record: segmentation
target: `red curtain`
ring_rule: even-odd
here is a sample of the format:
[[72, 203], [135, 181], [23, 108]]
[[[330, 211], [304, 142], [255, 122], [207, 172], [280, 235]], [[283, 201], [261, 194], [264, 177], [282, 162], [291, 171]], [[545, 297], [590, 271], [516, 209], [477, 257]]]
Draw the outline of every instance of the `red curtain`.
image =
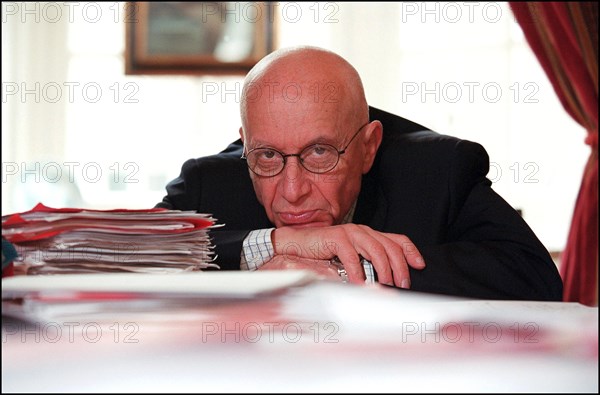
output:
[[560, 271], [564, 284], [564, 301], [578, 302], [592, 306], [598, 306], [598, 3], [592, 2], [511, 2], [510, 6], [530, 45], [550, 80], [564, 108], [575, 120], [587, 130], [586, 143], [592, 148], [585, 170], [575, 206], [570, 230], [565, 249], [562, 254]]

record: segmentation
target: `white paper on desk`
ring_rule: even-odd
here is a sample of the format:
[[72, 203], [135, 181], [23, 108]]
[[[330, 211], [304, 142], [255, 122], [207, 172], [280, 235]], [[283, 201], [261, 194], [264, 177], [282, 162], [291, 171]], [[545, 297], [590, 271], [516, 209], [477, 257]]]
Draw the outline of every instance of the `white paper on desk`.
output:
[[291, 287], [304, 285], [318, 278], [312, 272], [287, 270], [285, 271], [256, 271], [192, 272], [163, 274], [131, 273], [108, 273], [52, 275], [46, 276], [15, 276], [2, 279], [2, 299], [9, 299], [33, 295], [47, 295], [73, 293], [99, 293], [103, 292], [112, 293], [138, 293], [146, 295], [167, 296], [184, 296], [234, 298], [248, 298], [284, 290]]
[[[432, 333], [443, 334], [445, 325], [455, 329], [462, 323], [467, 323], [480, 334], [487, 328], [505, 333], [499, 337], [509, 341], [522, 332], [526, 337], [528, 332], [534, 335], [524, 340], [542, 341], [549, 332], [567, 342], [579, 337], [590, 338], [598, 331], [598, 308], [592, 308], [575, 303], [553, 302], [482, 300], [401, 290], [386, 287], [352, 286], [345, 284], [323, 282], [310, 285], [311, 293], [300, 298], [288, 298], [287, 307], [301, 319], [314, 319], [316, 313], [321, 313], [321, 319], [335, 323], [340, 330], [340, 341], [380, 344], [383, 341], [398, 342], [422, 341], [428, 337], [435, 337]], [[467, 339], [469, 332], [465, 331], [463, 339]]]

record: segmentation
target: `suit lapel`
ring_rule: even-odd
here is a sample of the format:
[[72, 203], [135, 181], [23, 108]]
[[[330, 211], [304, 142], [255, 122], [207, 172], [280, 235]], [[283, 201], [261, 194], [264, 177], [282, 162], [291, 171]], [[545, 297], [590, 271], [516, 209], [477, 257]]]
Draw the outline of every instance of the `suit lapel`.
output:
[[370, 174], [363, 177], [361, 190], [358, 199], [355, 213], [353, 223], [366, 225], [376, 230], [384, 230], [385, 222], [387, 211], [387, 204], [382, 190]]

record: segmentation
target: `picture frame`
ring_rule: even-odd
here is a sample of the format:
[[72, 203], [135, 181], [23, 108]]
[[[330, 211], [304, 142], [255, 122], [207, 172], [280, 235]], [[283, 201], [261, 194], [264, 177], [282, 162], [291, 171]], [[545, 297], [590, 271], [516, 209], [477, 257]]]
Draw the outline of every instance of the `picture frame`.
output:
[[125, 75], [147, 74], [245, 74], [262, 58], [274, 50], [275, 44], [275, 3], [265, 2], [126, 2], [125, 15], [126, 34], [125, 49]]

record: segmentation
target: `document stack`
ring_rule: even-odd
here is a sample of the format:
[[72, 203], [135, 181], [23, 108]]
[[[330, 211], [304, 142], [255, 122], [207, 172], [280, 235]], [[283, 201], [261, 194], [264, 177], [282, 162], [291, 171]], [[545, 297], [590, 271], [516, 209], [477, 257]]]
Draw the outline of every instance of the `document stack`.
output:
[[136, 210], [94, 210], [71, 208], [56, 209], [39, 204], [28, 212], [2, 216], [2, 236], [16, 247], [19, 256], [14, 262], [14, 274], [45, 274], [111, 272], [164, 273], [199, 270], [210, 267], [219, 267], [213, 263], [213, 250], [208, 233], [216, 221], [209, 215], [188, 211], [158, 209]]

